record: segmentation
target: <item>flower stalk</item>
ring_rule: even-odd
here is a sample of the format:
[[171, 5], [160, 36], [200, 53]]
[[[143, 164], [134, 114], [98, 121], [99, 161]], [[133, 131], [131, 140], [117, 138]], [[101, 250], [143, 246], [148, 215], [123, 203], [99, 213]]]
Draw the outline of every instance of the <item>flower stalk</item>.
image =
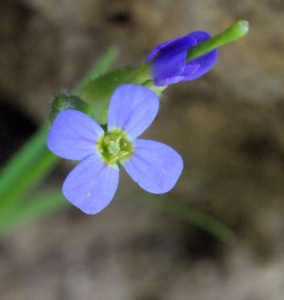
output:
[[248, 33], [249, 27], [249, 23], [245, 20], [239, 20], [223, 32], [209, 39], [202, 42], [197, 45], [190, 48], [187, 52], [186, 57], [186, 61], [189, 62], [192, 60], [202, 56], [207, 53], [222, 46], [231, 42], [239, 39], [243, 37]]

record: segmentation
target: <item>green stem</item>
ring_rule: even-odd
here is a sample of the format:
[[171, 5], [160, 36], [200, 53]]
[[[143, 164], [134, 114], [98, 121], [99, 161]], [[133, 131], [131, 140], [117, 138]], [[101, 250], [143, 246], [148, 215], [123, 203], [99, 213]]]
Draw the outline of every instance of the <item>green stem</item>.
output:
[[239, 20], [223, 32], [189, 49], [186, 56], [186, 61], [188, 62], [205, 54], [219, 47], [236, 40], [244, 36], [248, 33], [249, 28], [249, 24], [247, 21], [243, 20]]

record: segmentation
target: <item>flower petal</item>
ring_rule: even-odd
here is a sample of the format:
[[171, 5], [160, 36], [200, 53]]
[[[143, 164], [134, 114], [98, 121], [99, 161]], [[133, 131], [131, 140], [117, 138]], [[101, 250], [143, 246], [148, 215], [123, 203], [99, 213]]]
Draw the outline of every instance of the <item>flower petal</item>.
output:
[[186, 63], [186, 56], [188, 49], [189, 49], [199, 43], [208, 39], [212, 36], [204, 31], [195, 31], [186, 36], [174, 39], [163, 43], [154, 48], [146, 58], [146, 62], [150, 63], [152, 77], [156, 86], [165, 86], [182, 81], [197, 79], [211, 69], [216, 62], [217, 61], [218, 53], [216, 49], [198, 58]]
[[50, 150], [57, 155], [63, 158], [76, 160], [80, 160], [85, 158], [95, 152], [96, 142], [98, 139], [98, 137], [104, 133], [101, 127], [91, 118], [87, 115], [79, 111], [75, 110], [64, 110], [58, 114], [51, 127], [47, 140], [47, 145]]
[[166, 78], [180, 75], [184, 69], [186, 62], [186, 55], [188, 48], [192, 47], [192, 46], [196, 45], [196, 41], [189, 35], [181, 38], [176, 39], [161, 49], [153, 59], [151, 63], [151, 74], [154, 79]]
[[158, 111], [159, 105], [159, 100], [156, 94], [151, 90], [139, 85], [129, 84], [125, 84], [117, 88], [114, 92], [111, 99], [108, 116], [108, 131], [110, 131], [114, 128], [119, 128], [125, 131], [129, 136], [133, 140], [147, 129], [153, 121]]
[[191, 37], [196, 41], [196, 44], [198, 44], [210, 38], [211, 38], [211, 36], [208, 32], [200, 30], [192, 32], [188, 35]]
[[[186, 76], [182, 75], [178, 75], [180, 76], [176, 76], [165, 78], [158, 78], [154, 79], [154, 84], [157, 86], [166, 86], [168, 85], [177, 83], [184, 80], [189, 80], [184, 78], [186, 78]], [[193, 65], [189, 65], [185, 66], [184, 70], [183, 70], [182, 74], [186, 73], [187, 74], [194, 74], [200, 67], [200, 65], [198, 64], [191, 64]]]
[[183, 38], [184, 37], [177, 37], [179, 38], [175, 38], [162, 43], [155, 47], [147, 56], [145, 60], [145, 62], [147, 62], [151, 59], [163, 48], [170, 44], [179, 40]]
[[[217, 60], [218, 56], [218, 52], [216, 49], [200, 57], [189, 62], [186, 66], [182, 74], [185, 77], [181, 80], [192, 80], [196, 79], [200, 77], [210, 70], [213, 67]], [[190, 36], [196, 40], [197, 44], [202, 42], [212, 37], [211, 36], [210, 34], [204, 31], [195, 31], [190, 34]], [[199, 66], [199, 68], [194, 72], [192, 72], [192, 65]]]
[[210, 70], [213, 67], [217, 60], [218, 56], [218, 52], [216, 49], [198, 58], [191, 61], [190, 64], [200, 65], [197, 71], [193, 73], [189, 72], [188, 73], [187, 66], [186, 66], [182, 74], [184, 76], [183, 78], [184, 82], [186, 80], [192, 80], [196, 79], [200, 77]]
[[117, 166], [111, 167], [105, 164], [97, 154], [93, 154], [85, 159], [71, 171], [64, 182], [62, 190], [65, 197], [74, 205], [87, 214], [96, 214], [106, 207], [111, 201], [117, 188], [119, 179], [119, 169]]
[[149, 192], [158, 194], [166, 192], [173, 188], [181, 173], [183, 168], [183, 162], [181, 157], [177, 152], [167, 145], [154, 141], [149, 140], [137, 139], [134, 151], [130, 159], [123, 164], [124, 167], [127, 172], [138, 185]]

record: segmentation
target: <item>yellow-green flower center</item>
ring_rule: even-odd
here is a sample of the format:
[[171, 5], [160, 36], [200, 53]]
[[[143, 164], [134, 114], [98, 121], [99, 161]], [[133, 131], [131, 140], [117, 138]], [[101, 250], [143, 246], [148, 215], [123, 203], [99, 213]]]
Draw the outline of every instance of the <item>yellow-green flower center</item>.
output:
[[130, 157], [133, 151], [133, 142], [130, 141], [125, 133], [122, 130], [116, 129], [105, 134], [101, 137], [99, 139], [97, 146], [98, 151], [101, 153], [103, 159], [108, 165], [113, 166], [126, 160]]

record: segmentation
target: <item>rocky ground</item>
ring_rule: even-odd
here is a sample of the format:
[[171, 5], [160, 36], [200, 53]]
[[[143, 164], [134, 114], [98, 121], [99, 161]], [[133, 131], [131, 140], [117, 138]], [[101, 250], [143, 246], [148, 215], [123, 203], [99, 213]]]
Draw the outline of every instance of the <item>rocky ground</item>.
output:
[[[68, 1], [20, 0], [14, 1], [0, 0], [0, 119], [1, 163], [41, 124], [47, 119], [53, 94], [63, 88], [71, 89], [80, 79], [91, 65], [112, 45], [118, 45], [121, 51], [114, 67], [128, 64], [139, 65], [147, 53], [159, 42], [200, 29], [216, 34], [241, 18], [250, 21], [250, 34], [241, 40], [220, 49], [218, 63], [210, 72], [196, 81], [181, 83], [166, 89], [157, 119], [144, 136], [167, 143], [180, 152], [184, 159], [185, 169], [177, 185], [167, 196], [191, 206], [221, 221], [235, 232], [238, 241], [228, 245], [192, 225], [158, 209], [151, 204], [163, 199], [144, 193], [123, 173], [118, 192], [110, 206], [97, 216], [87, 216], [73, 208], [19, 228], [2, 239], [0, 245], [0, 298], [7, 300], [83, 300], [87, 299], [140, 300], [209, 300], [284, 300], [284, 84], [284, 5], [282, 0], [250, 0], [246, 1], [206, 0], [193, 1], [177, 0], [124, 0], [96, 0]], [[58, 187], [63, 180], [62, 172], [52, 175]]]

